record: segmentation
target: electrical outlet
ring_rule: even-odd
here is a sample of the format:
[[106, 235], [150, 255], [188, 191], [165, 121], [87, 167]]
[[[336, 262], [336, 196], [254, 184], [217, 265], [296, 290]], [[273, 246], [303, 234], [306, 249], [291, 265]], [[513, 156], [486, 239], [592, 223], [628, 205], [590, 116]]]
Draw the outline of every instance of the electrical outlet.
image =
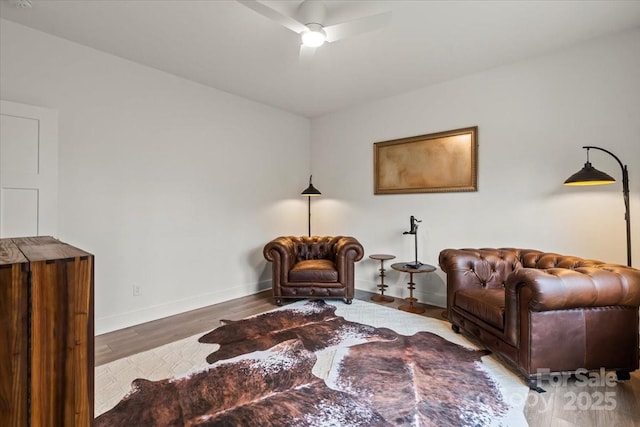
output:
[[133, 296], [140, 296], [141, 294], [141, 288], [139, 284], [135, 283], [133, 285]]

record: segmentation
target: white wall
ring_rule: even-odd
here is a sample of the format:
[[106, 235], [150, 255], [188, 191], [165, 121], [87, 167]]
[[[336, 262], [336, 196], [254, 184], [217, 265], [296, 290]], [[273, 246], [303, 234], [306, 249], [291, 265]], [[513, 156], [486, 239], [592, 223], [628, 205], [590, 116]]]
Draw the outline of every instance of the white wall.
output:
[[[360, 288], [375, 290], [378, 263], [367, 258], [370, 253], [395, 253], [399, 262], [412, 258], [413, 237], [403, 235], [411, 214], [423, 220], [419, 232], [420, 260], [436, 265], [439, 251], [447, 247], [511, 246], [536, 248], [625, 264], [626, 256], [621, 184], [602, 188], [563, 188], [562, 181], [582, 167], [586, 157], [582, 145], [599, 145], [616, 153], [630, 167], [634, 264], [640, 266], [640, 30], [585, 44], [548, 56], [500, 68], [326, 116], [309, 120], [218, 91], [6, 21], [0, 20], [0, 99], [58, 109], [60, 121], [60, 211], [59, 238], [96, 254], [96, 333], [100, 333], [252, 293], [270, 286], [269, 266], [262, 257], [263, 244], [276, 235], [306, 233], [306, 201], [297, 195], [306, 185], [310, 169], [323, 196], [312, 200], [314, 234], [350, 234], [362, 240], [366, 257], [357, 267], [357, 283]], [[373, 142], [479, 125], [479, 192], [373, 196]], [[444, 304], [443, 273], [418, 276], [419, 299]], [[591, 151], [593, 165], [619, 179], [619, 166], [607, 154]], [[395, 295], [406, 294], [406, 276], [389, 271], [387, 281]], [[141, 286], [142, 296], [132, 297], [133, 282]]]
[[[582, 145], [594, 145], [609, 149], [630, 166], [632, 241], [634, 248], [633, 266], [640, 266], [640, 29], [588, 43], [550, 55], [499, 68], [312, 120], [312, 163], [314, 182], [324, 195], [314, 205], [317, 234], [354, 234], [363, 244], [367, 255], [380, 252], [395, 254], [398, 262], [413, 258], [413, 237], [401, 235], [408, 227], [410, 214], [422, 220], [419, 230], [419, 259], [437, 266], [439, 250], [450, 247], [510, 247], [532, 248], [626, 264], [625, 229], [620, 167], [613, 158], [602, 152], [591, 151], [591, 164], [619, 180], [614, 186], [573, 188], [562, 186], [563, 181], [583, 166], [587, 155]], [[388, 140], [466, 127], [479, 126], [479, 188], [477, 192], [397, 195], [373, 195], [373, 142]], [[416, 277], [421, 299], [441, 305], [445, 304], [444, 274], [433, 274]], [[366, 258], [357, 268], [358, 287], [375, 290], [378, 262]], [[406, 275], [389, 271], [387, 278], [393, 295], [406, 294]]]
[[[0, 24], [0, 99], [56, 109], [59, 113], [59, 238], [95, 254], [95, 300], [96, 334], [252, 293], [270, 286], [270, 272], [261, 252], [264, 243], [279, 234], [306, 233], [306, 201], [298, 195], [307, 184], [309, 169], [310, 120], [206, 87], [3, 20]], [[132, 288], [135, 282], [141, 287], [141, 295], [134, 298]]]

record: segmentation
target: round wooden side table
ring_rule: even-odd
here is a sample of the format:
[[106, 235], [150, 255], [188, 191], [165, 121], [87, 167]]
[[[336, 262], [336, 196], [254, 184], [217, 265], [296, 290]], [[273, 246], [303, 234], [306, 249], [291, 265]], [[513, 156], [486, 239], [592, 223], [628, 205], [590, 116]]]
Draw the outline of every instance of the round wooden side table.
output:
[[415, 284], [413, 280], [413, 274], [432, 272], [436, 270], [436, 267], [428, 264], [423, 264], [418, 267], [412, 266], [405, 262], [391, 264], [391, 266], [394, 270], [409, 273], [410, 277], [408, 283], [408, 287], [410, 294], [409, 298], [404, 299], [409, 303], [398, 307], [401, 310], [413, 313], [420, 314], [424, 313], [426, 311], [424, 307], [414, 305], [417, 301], [417, 299], [413, 297], [413, 291], [415, 288]]
[[396, 258], [394, 255], [384, 254], [371, 254], [369, 258], [380, 261], [380, 284], [377, 285], [381, 293], [374, 295], [370, 298], [374, 301], [379, 302], [393, 302], [395, 298], [383, 294], [388, 286], [384, 282], [385, 275], [384, 260], [390, 260]]

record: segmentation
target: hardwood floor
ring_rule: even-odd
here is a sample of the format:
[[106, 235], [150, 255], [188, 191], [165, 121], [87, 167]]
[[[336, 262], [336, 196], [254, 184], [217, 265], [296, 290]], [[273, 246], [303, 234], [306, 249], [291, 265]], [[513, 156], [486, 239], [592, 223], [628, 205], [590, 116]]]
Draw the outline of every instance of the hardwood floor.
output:
[[[222, 319], [239, 320], [243, 318], [277, 308], [271, 297], [271, 291], [265, 291], [260, 293], [157, 320], [101, 335], [95, 336], [95, 365], [97, 366], [200, 333], [207, 332], [219, 326]], [[445, 320], [442, 315], [444, 308], [428, 306], [424, 315]], [[375, 294], [369, 292], [356, 290], [356, 298], [366, 301], [371, 301], [370, 297]], [[405, 301], [397, 298], [392, 302], [382, 304], [387, 306], [396, 308]]]
[[101, 335], [95, 337], [95, 365], [97, 366], [150, 349], [200, 333], [207, 332], [219, 326], [222, 319], [237, 320], [273, 309], [277, 307], [271, 298], [269, 291], [210, 306], [138, 325]]
[[[605, 383], [604, 379], [596, 378], [582, 380], [554, 378], [554, 382], [544, 381], [540, 384], [546, 393], [529, 392], [524, 412], [528, 423], [532, 427], [554, 426], [563, 427], [640, 427], [640, 370], [632, 373], [630, 381]], [[269, 290], [258, 294], [245, 297], [101, 335], [95, 337], [95, 365], [97, 366], [200, 333], [209, 331], [217, 327], [223, 319], [237, 320], [276, 308]], [[443, 307], [426, 306], [425, 316], [443, 319]], [[370, 302], [373, 293], [357, 290], [355, 298]], [[402, 303], [403, 299], [395, 298], [394, 302], [378, 304], [396, 308]]]

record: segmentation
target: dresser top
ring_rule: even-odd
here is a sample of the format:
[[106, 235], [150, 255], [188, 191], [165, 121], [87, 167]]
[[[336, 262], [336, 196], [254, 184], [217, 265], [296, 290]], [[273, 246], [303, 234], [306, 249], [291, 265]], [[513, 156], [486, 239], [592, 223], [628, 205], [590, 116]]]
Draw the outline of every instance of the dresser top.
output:
[[0, 266], [5, 265], [9, 265], [21, 263], [27, 263], [28, 261], [24, 256], [15, 243], [10, 239], [0, 239]]
[[89, 253], [67, 244], [49, 236], [9, 238], [0, 239], [0, 265], [9, 264], [73, 258], [92, 256]]

